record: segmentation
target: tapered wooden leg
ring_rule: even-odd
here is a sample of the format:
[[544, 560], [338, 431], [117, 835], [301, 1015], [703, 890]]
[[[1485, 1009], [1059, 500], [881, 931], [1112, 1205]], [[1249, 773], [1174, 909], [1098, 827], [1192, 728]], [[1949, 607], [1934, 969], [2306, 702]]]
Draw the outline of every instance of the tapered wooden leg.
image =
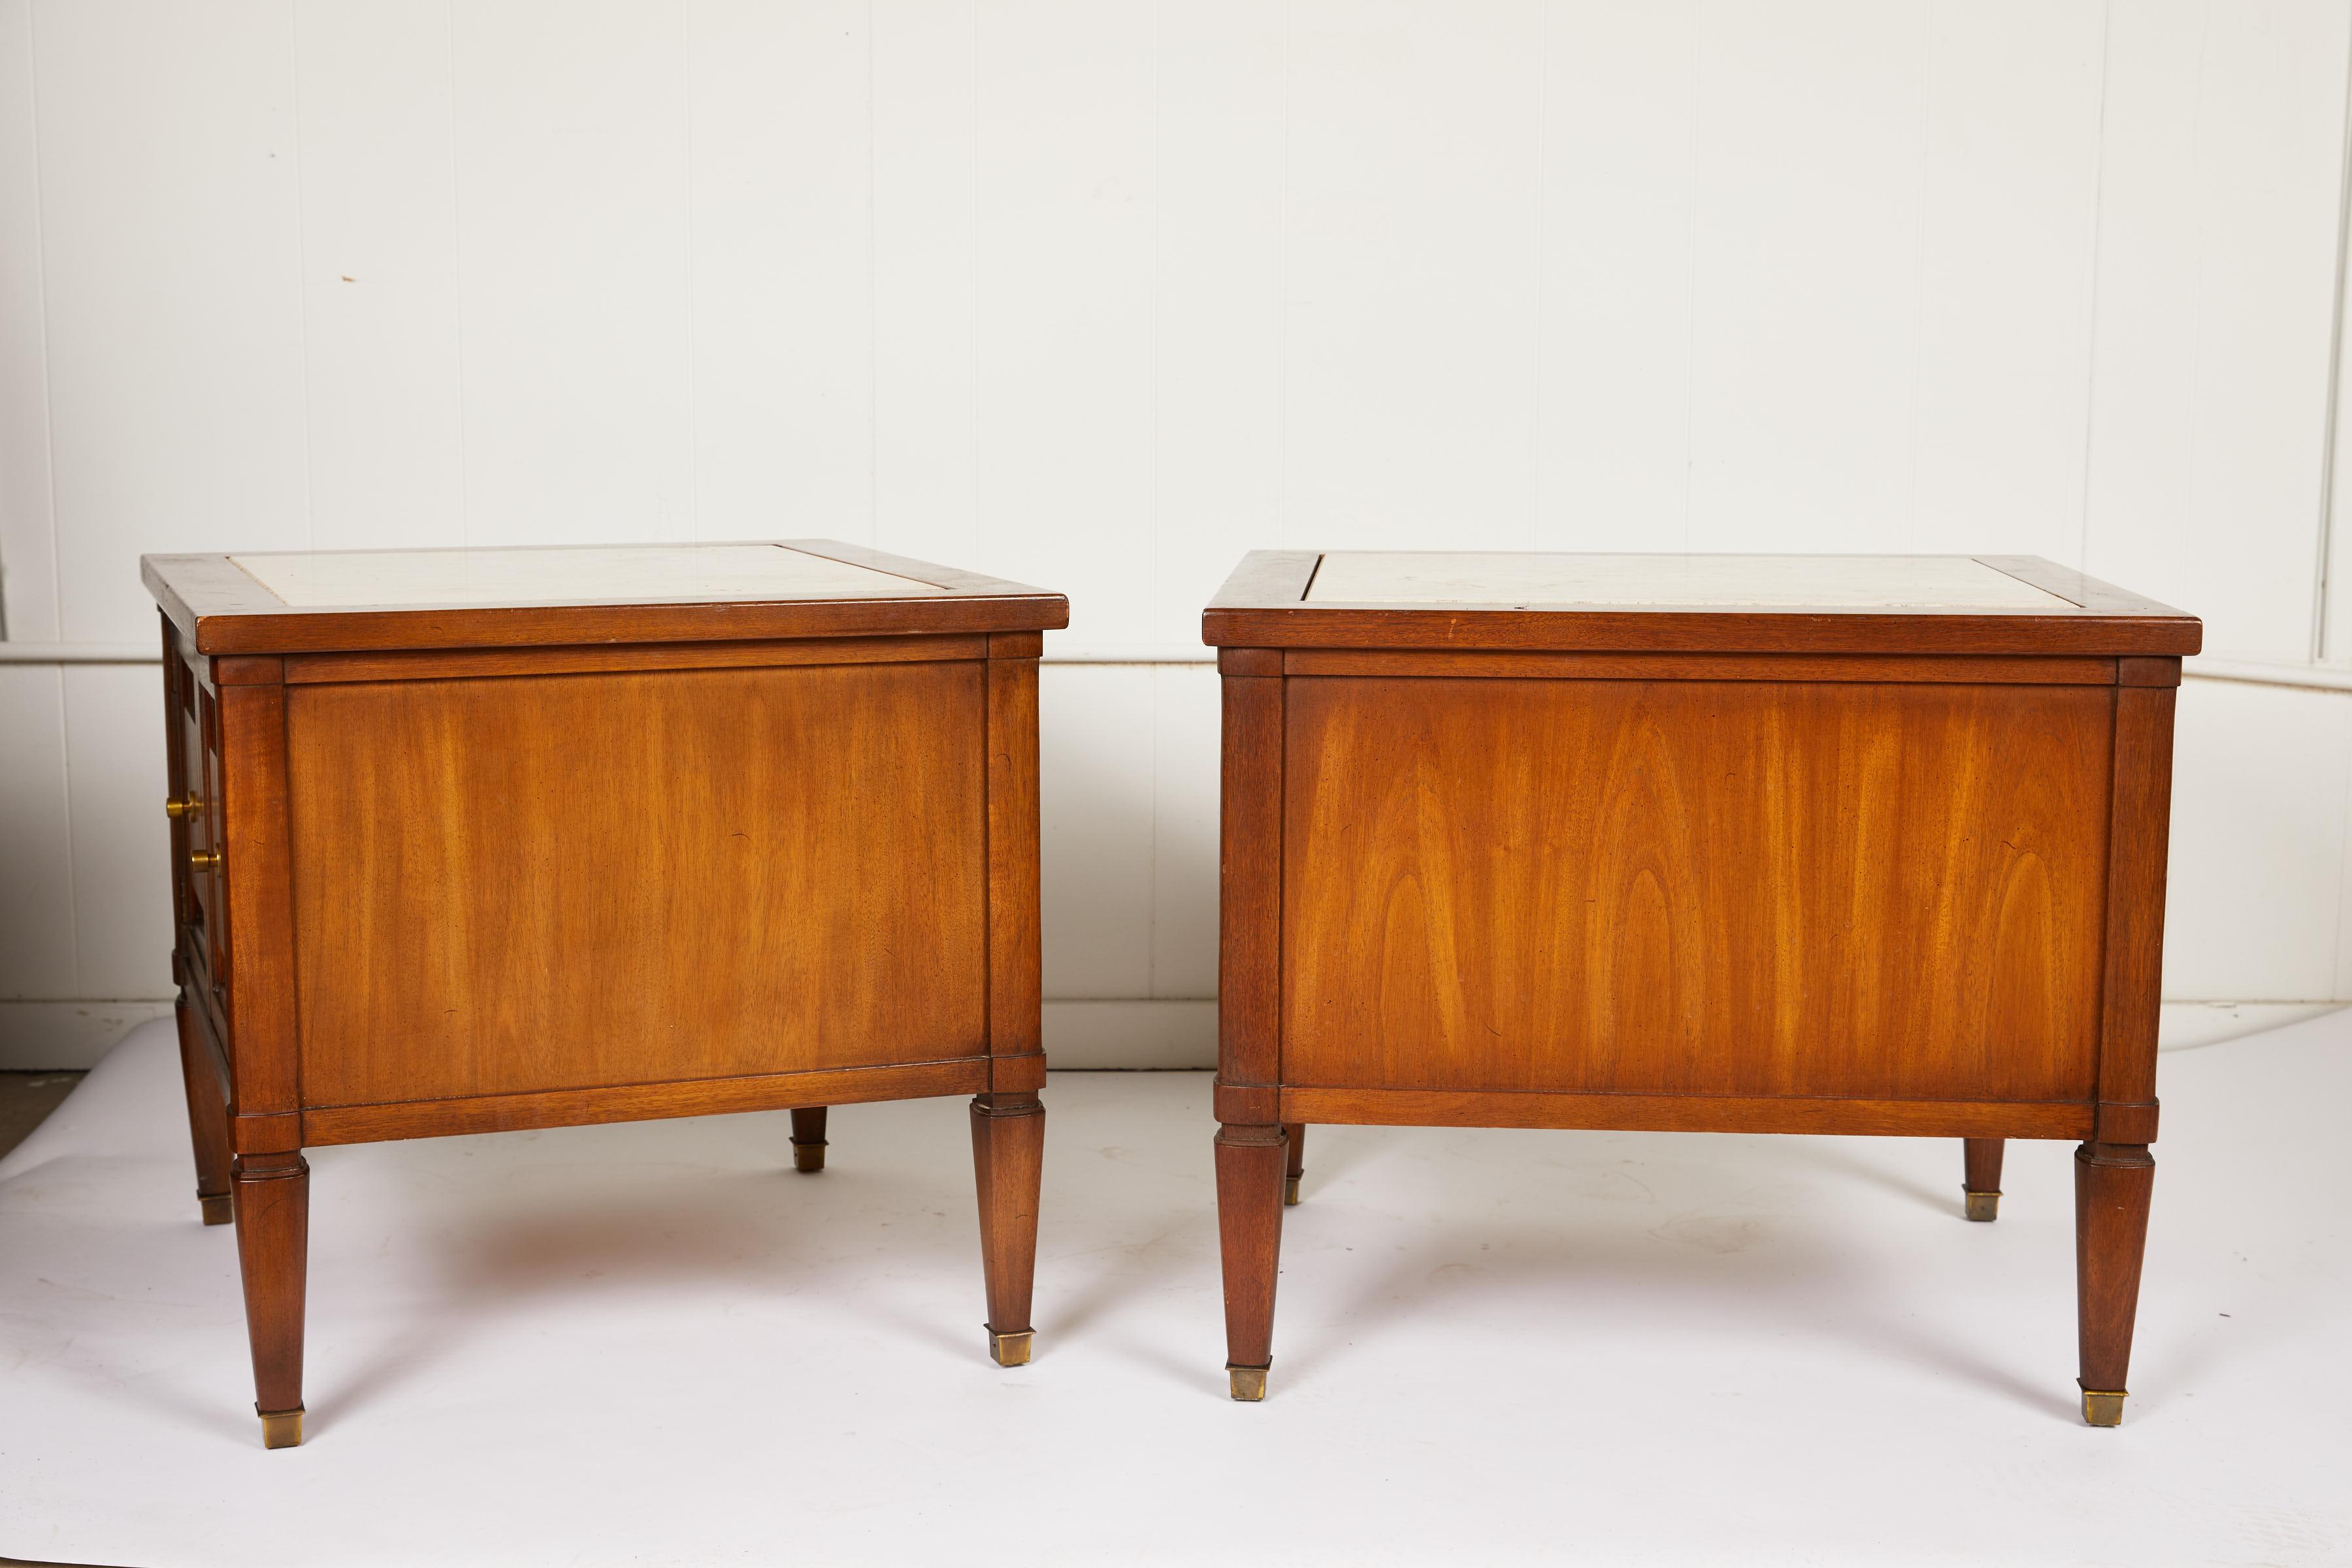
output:
[[226, 1096], [189, 1005], [183, 1000], [175, 1009], [184, 1089], [196, 1174], [196, 1192], [205, 1226], [227, 1224], [232, 1220], [231, 1163]]
[[978, 1095], [971, 1103], [971, 1113], [992, 1357], [1002, 1366], [1023, 1365], [1031, 1360], [1033, 1334], [1031, 1315], [1045, 1126], [1045, 1110], [1034, 1092]]
[[827, 1107], [797, 1108], [791, 1111], [793, 1149], [795, 1169], [803, 1173], [821, 1172], [824, 1166], [826, 1141]]
[[238, 1155], [233, 1172], [234, 1210], [259, 1415], [267, 1448], [294, 1447], [301, 1442], [303, 1339], [306, 1283], [309, 1166], [299, 1152]]
[[1262, 1400], [1265, 1393], [1277, 1273], [1287, 1142], [1281, 1126], [1224, 1125], [1214, 1142], [1231, 1397], [1245, 1401]]
[[1303, 1146], [1305, 1123], [1284, 1124], [1283, 1129], [1288, 1150], [1285, 1175], [1284, 1202], [1286, 1206], [1297, 1205], [1299, 1198], [1299, 1185], [1303, 1172]]
[[1964, 1139], [1964, 1194], [1966, 1217], [1972, 1221], [1990, 1222], [1997, 1218], [2004, 1141], [1998, 1139]]
[[2075, 1155], [2080, 1377], [2084, 1419], [2094, 1426], [2116, 1426], [2121, 1422], [2155, 1164], [2147, 1146], [2085, 1142]]

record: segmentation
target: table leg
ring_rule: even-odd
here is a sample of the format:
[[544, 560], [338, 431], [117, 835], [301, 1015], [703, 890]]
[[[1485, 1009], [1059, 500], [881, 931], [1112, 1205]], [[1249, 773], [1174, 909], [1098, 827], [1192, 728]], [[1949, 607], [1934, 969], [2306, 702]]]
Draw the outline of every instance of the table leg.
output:
[[309, 1166], [299, 1152], [238, 1155], [234, 1163], [232, 1184], [236, 1225], [257, 1394], [266, 1448], [288, 1447], [300, 1444], [303, 1408], [301, 1394], [306, 1278]]
[[2084, 1142], [2075, 1155], [2080, 1384], [2085, 1421], [2097, 1426], [2121, 1424], [2155, 1163], [2146, 1145]]
[[1214, 1140], [1231, 1397], [1245, 1401], [1263, 1400], [1268, 1373], [1286, 1163], [1286, 1140], [1281, 1125], [1223, 1125]]
[[791, 1112], [792, 1140], [795, 1170], [804, 1173], [823, 1172], [825, 1161], [827, 1107], [793, 1109]]
[[232, 1218], [231, 1159], [226, 1097], [202, 1039], [190, 1005], [183, 999], [175, 1008], [184, 1090], [197, 1181], [196, 1190], [205, 1226], [228, 1224]]
[[1285, 1179], [1284, 1200], [1286, 1206], [1299, 1203], [1299, 1185], [1303, 1172], [1303, 1150], [1305, 1123], [1283, 1124], [1283, 1131], [1288, 1149]]
[[976, 1096], [971, 1111], [992, 1359], [1003, 1367], [1024, 1364], [1031, 1360], [1033, 1335], [1031, 1317], [1045, 1112], [1034, 1093], [996, 1093]]
[[1964, 1139], [1964, 1194], [1966, 1217], [1972, 1221], [1993, 1222], [1998, 1213], [2004, 1141], [1998, 1139]]

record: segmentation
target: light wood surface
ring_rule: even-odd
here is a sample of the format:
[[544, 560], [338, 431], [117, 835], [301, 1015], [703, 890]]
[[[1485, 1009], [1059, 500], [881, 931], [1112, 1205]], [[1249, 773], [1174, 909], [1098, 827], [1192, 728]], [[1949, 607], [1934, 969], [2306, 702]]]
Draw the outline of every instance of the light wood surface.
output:
[[2040, 1100], [2089, 1097], [2096, 1072], [2111, 692], [2063, 687], [1493, 681], [1465, 702], [1457, 680], [1295, 678], [1287, 685], [1282, 1074], [1286, 1085]]
[[304, 1094], [310, 1106], [333, 1106], [842, 1067], [984, 1054], [983, 663], [971, 661], [308, 686], [287, 689], [298, 890]]

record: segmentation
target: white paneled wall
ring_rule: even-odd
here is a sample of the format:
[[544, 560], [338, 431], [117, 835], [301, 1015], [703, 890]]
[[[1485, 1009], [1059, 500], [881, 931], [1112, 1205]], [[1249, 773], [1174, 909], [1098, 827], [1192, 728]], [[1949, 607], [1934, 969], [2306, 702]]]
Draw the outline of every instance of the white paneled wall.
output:
[[1192, 656], [1200, 605], [1244, 549], [1271, 545], [2030, 552], [2083, 566], [2204, 615], [2214, 676], [2184, 688], [2168, 987], [2183, 999], [2297, 1002], [2352, 997], [2352, 587], [2326, 596], [2334, 405], [2352, 0], [0, 0], [0, 1061], [61, 1061], [167, 990], [155, 681], [139, 552], [835, 535], [1052, 585], [1074, 601], [1043, 682], [1048, 1041], [1063, 1060], [1169, 1065], [1206, 1059], [1215, 975], [1216, 678]]

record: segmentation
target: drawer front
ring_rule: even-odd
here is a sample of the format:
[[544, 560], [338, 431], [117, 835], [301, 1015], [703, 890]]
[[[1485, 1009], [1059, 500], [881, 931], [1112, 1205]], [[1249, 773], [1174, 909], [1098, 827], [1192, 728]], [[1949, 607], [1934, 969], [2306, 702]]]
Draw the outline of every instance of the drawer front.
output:
[[563, 1089], [981, 1056], [985, 1053], [984, 667], [964, 661], [304, 685], [289, 689], [289, 797], [303, 1100], [314, 1107]]
[[2093, 1091], [2101, 985], [2113, 700], [2110, 688], [1297, 678], [1286, 681], [1281, 1080], [1300, 1086], [2043, 1100], [2088, 1099]]

